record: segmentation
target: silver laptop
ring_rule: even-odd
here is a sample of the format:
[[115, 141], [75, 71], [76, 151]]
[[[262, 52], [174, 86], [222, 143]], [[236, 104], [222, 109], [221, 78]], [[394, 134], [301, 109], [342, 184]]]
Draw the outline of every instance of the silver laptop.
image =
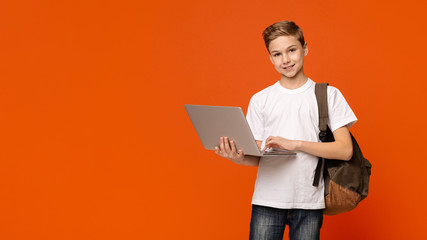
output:
[[295, 152], [278, 149], [269, 149], [265, 151], [261, 151], [258, 147], [241, 107], [208, 106], [204, 105], [194, 105], [186, 104], [185, 108], [200, 139], [203, 145], [206, 149], [213, 150], [219, 145], [220, 137], [226, 136], [231, 140], [235, 140], [237, 149], [242, 149], [244, 154], [256, 156], [277, 155], [296, 155]]

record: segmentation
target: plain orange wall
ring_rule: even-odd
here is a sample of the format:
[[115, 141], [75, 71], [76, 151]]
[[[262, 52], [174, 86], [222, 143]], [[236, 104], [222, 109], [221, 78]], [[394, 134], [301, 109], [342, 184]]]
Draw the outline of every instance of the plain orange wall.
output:
[[256, 176], [256, 168], [235, 165], [203, 148], [183, 107], [185, 103], [236, 106], [241, 106], [245, 112], [250, 98], [253, 94], [278, 80], [279, 76], [269, 61], [261, 36], [264, 27], [281, 20], [294, 20], [303, 30], [310, 51], [305, 61], [305, 73], [316, 82], [328, 82], [341, 90], [360, 121], [352, 128], [366, 156], [373, 164], [370, 194], [355, 211], [325, 219], [322, 231], [322, 239], [427, 239], [425, 230], [427, 158], [423, 152], [426, 136], [426, 29], [425, 4], [415, 0], [399, 1], [305, 1], [301, 0], [283, 1], [168, 0], [152, 1], [1, 1], [0, 17], [0, 239], [247, 239], [248, 234], [253, 186]]

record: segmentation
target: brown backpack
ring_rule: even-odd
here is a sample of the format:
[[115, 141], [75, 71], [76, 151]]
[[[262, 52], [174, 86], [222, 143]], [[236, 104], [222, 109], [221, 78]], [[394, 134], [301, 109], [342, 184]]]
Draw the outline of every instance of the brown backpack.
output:
[[[349, 211], [355, 208], [360, 201], [367, 197], [369, 186], [369, 180], [371, 173], [371, 164], [368, 160], [364, 158], [357, 142], [350, 132], [353, 145], [353, 157], [348, 161], [327, 159], [319, 158], [313, 183], [313, 186], [318, 186], [320, 178], [323, 161], [324, 163], [325, 201], [326, 208], [324, 210], [324, 215], [333, 215]], [[315, 87], [315, 91], [319, 112], [319, 128], [320, 130], [319, 137], [322, 142], [334, 142], [333, 134], [327, 125], [328, 121], [327, 83], [317, 83]]]

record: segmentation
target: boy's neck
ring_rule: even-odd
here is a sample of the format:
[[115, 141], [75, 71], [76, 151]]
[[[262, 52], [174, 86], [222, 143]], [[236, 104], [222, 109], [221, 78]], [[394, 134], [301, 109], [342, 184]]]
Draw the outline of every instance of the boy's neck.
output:
[[304, 85], [308, 80], [304, 73], [301, 74], [292, 78], [288, 78], [288, 77], [282, 75], [280, 80], [279, 81], [280, 85], [285, 88], [291, 90], [296, 89]]

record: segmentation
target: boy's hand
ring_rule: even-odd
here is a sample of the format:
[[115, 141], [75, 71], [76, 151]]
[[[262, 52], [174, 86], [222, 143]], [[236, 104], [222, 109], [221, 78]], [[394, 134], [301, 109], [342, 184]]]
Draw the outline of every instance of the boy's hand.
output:
[[237, 164], [243, 164], [244, 155], [242, 150], [237, 151], [236, 148], [235, 142], [233, 140], [229, 141], [227, 137], [221, 137], [219, 147], [215, 147], [215, 152], [222, 157], [226, 158]]
[[265, 146], [263, 150], [263, 151], [267, 149], [268, 148], [277, 148], [286, 150], [293, 151], [297, 150], [298, 145], [298, 141], [286, 139], [281, 137], [277, 137], [271, 136], [266, 139], [266, 141]]

